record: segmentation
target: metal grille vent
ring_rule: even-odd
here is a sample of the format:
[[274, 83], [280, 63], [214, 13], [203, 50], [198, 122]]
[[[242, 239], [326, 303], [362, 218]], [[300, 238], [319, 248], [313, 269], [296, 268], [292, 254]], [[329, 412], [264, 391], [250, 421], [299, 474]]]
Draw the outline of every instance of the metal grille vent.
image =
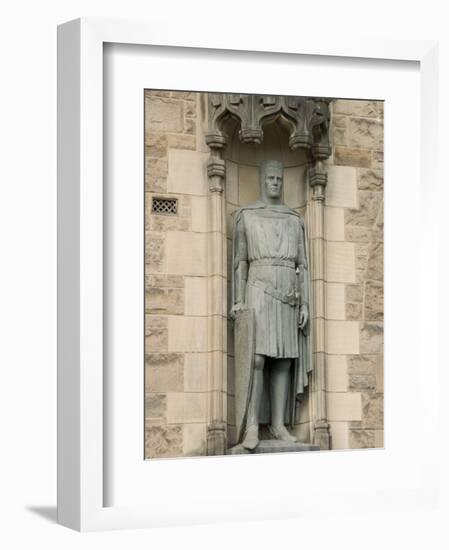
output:
[[152, 198], [152, 212], [156, 214], [167, 215], [176, 215], [178, 212], [178, 200], [175, 198]]

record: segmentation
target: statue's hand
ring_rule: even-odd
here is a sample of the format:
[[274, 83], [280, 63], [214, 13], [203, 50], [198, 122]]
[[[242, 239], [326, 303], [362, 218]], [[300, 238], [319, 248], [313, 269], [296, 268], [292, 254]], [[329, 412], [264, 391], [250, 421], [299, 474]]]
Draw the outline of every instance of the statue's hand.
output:
[[300, 308], [299, 317], [299, 327], [301, 330], [304, 329], [308, 322], [309, 318], [309, 310], [307, 305], [303, 304]]
[[245, 307], [243, 303], [239, 302], [235, 304], [234, 305], [230, 311], [230, 315], [231, 319], [235, 320], [236, 316], [236, 313], [244, 309], [245, 309]]

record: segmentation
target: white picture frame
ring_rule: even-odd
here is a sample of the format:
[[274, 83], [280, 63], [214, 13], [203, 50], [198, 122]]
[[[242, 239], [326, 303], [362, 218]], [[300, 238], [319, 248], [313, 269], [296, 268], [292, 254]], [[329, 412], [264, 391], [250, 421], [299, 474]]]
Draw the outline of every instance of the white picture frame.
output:
[[[209, 488], [210, 503], [205, 496], [201, 501], [180, 492], [176, 502], [162, 504], [156, 495], [153, 504], [106, 506], [104, 429], [105, 418], [103, 371], [104, 324], [103, 249], [104, 244], [103, 195], [103, 71], [104, 43], [159, 46], [169, 55], [176, 56], [179, 48], [205, 48], [222, 50], [231, 59], [233, 55], [230, 51], [265, 52], [274, 65], [284, 54], [326, 56], [350, 60], [354, 58], [419, 62], [421, 89], [421, 166], [422, 214], [425, 224], [422, 239], [435, 245], [427, 249], [421, 274], [432, 282], [431, 296], [438, 297], [438, 250], [437, 246], [438, 220], [433, 214], [437, 207], [437, 190], [439, 184], [435, 159], [438, 143], [438, 114], [435, 85], [440, 67], [435, 42], [418, 40], [398, 41], [373, 40], [348, 42], [302, 35], [302, 38], [279, 36], [269, 42], [263, 33], [220, 39], [213, 34], [192, 38], [182, 28], [162, 29], [155, 23], [145, 23], [82, 19], [61, 25], [58, 30], [58, 118], [59, 128], [58, 151], [58, 522], [78, 530], [149, 527], [154, 526], [284, 517], [287, 512], [292, 517], [313, 514], [329, 514], [332, 509], [351, 510], [369, 502], [368, 511], [384, 506], [405, 505], [414, 510], [436, 504], [439, 481], [432, 468], [439, 462], [436, 446], [418, 458], [425, 474], [404, 487], [370, 493], [344, 492], [338, 487], [324, 495], [319, 491], [302, 499], [298, 487], [278, 495], [272, 491], [267, 493], [265, 501], [252, 502], [251, 495], [237, 495], [220, 499], [213, 484]], [[428, 350], [426, 372], [432, 388], [438, 388], [438, 327], [431, 330], [420, 324], [420, 337]], [[438, 428], [438, 406], [430, 391], [427, 397], [428, 435], [436, 435]], [[420, 290], [420, 310], [423, 318], [436, 318], [439, 312], [435, 300], [423, 299], [423, 286]], [[189, 464], [197, 473], [206, 467], [203, 459], [192, 459]], [[212, 468], [223, 468], [223, 459], [208, 457]], [[183, 468], [180, 461], [165, 461], [173, 471]], [[294, 456], [285, 457], [285, 467], [294, 468]], [[380, 468], [389, 468], [378, 453]], [[341, 452], [335, 460], [341, 463], [346, 459]], [[258, 457], [259, 467], [266, 458]]]

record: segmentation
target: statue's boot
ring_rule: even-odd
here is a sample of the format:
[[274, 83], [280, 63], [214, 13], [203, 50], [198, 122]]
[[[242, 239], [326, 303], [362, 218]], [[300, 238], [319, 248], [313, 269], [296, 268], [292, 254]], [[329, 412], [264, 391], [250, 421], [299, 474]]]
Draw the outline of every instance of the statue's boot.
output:
[[271, 425], [270, 427], [269, 425], [269, 431], [273, 438], [278, 440], [292, 442], [297, 442], [297, 440], [294, 436], [289, 433], [285, 426], [281, 425], [282, 426], [275, 427]]
[[259, 430], [257, 425], [250, 425], [247, 429], [241, 445], [245, 448], [249, 450], [254, 450], [259, 443]]

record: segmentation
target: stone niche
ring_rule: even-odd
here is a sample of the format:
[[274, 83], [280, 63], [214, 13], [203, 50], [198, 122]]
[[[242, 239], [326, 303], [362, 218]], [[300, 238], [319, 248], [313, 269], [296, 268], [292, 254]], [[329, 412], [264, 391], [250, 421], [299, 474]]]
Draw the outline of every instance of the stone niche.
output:
[[[228, 137], [228, 143], [222, 154], [225, 164], [225, 187], [224, 191], [226, 214], [227, 290], [227, 310], [231, 308], [231, 278], [233, 215], [239, 207], [255, 201], [260, 197], [259, 167], [262, 161], [272, 159], [281, 160], [284, 164], [284, 203], [304, 215], [307, 215], [307, 204], [310, 195], [307, 184], [308, 155], [304, 148], [292, 151], [289, 145], [290, 129], [283, 119], [280, 117], [275, 120], [263, 125], [263, 139], [260, 144], [250, 143], [242, 143], [239, 136], [240, 126], [237, 120], [229, 118], [222, 128]], [[236, 443], [234, 389], [234, 343], [233, 324], [229, 319], [227, 325], [228, 340], [227, 359], [227, 442], [228, 448]], [[295, 431], [301, 442], [311, 442], [311, 432], [308, 393], [298, 416], [302, 421], [296, 425]]]
[[[208, 101], [209, 113], [209, 128], [205, 139], [211, 150], [208, 166], [208, 173], [211, 193], [217, 195], [218, 209], [224, 211], [226, 222], [223, 232], [225, 239], [227, 312], [230, 308], [231, 255], [232, 247], [233, 215], [237, 209], [258, 199], [260, 195], [259, 168], [262, 160], [277, 159], [284, 162], [284, 202], [304, 216], [310, 237], [313, 307], [312, 319], [313, 331], [317, 333], [313, 350], [315, 367], [303, 399], [298, 404], [297, 422], [293, 429], [300, 442], [318, 444], [323, 449], [329, 449], [329, 427], [326, 415], [324, 337], [323, 333], [324, 303], [324, 223], [323, 204], [328, 175], [324, 163], [332, 151], [329, 144], [330, 100], [319, 98], [224, 94], [211, 94]], [[221, 453], [236, 443], [235, 398], [235, 372], [233, 323], [226, 317], [227, 344], [225, 358], [226, 383], [223, 387], [226, 415], [215, 423], [216, 428], [208, 445], [209, 454]]]

